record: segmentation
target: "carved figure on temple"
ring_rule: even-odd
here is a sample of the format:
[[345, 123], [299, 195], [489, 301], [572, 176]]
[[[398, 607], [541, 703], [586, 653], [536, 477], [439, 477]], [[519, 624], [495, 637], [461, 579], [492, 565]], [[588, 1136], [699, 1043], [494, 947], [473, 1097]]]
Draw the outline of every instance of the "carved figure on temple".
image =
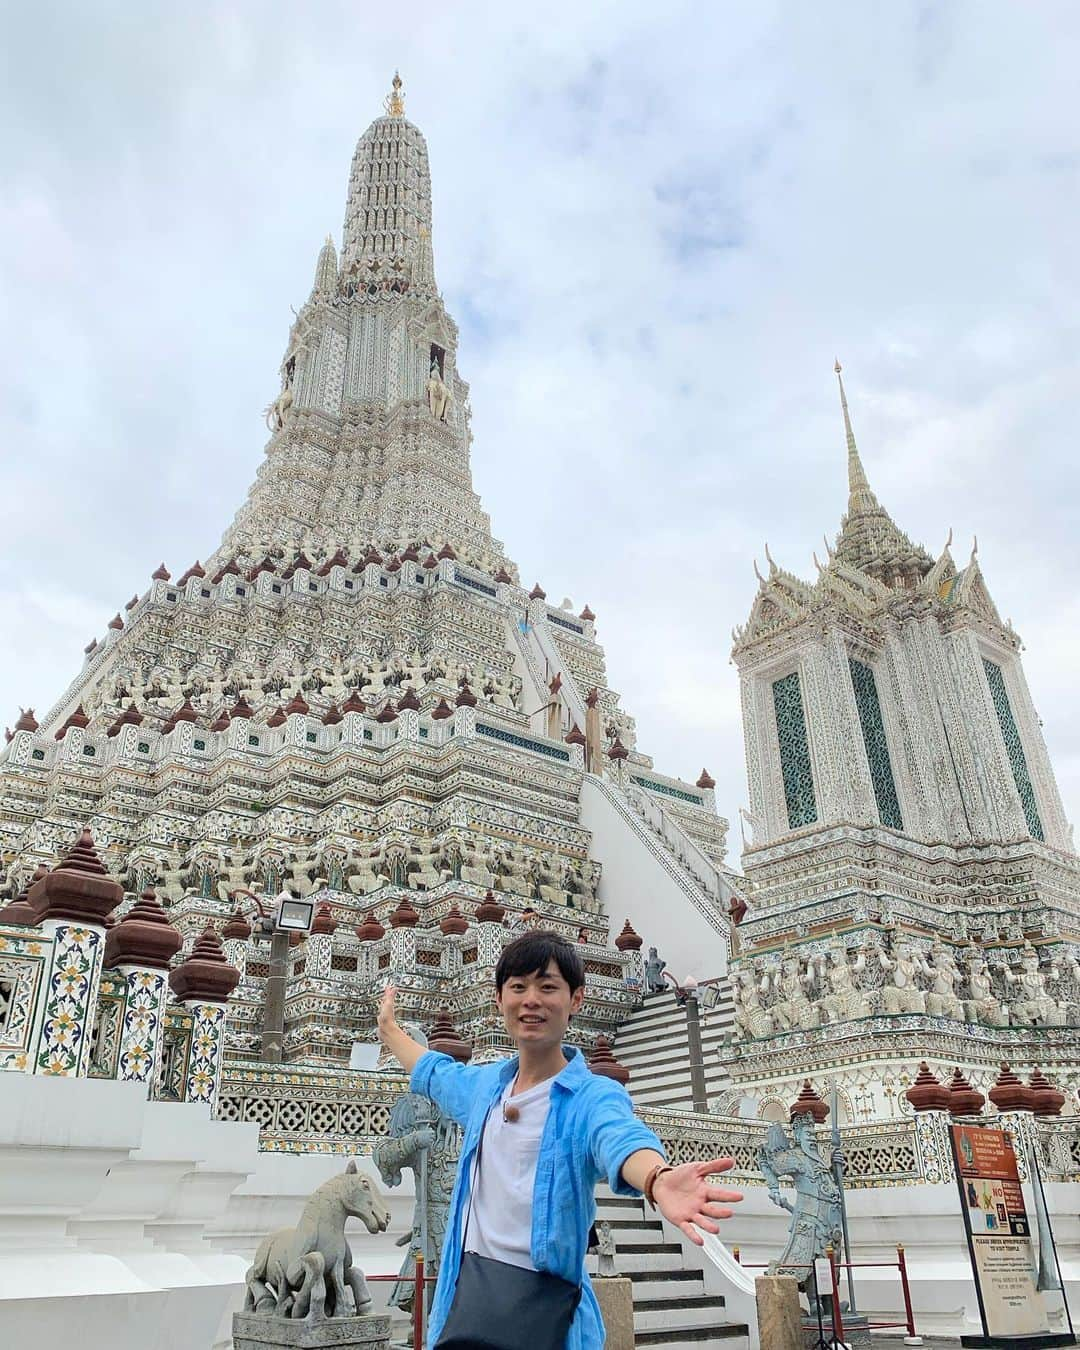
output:
[[428, 653], [424, 674], [425, 683], [447, 678], [447, 665], [445, 653], [434, 650]]
[[247, 888], [250, 874], [243, 848], [238, 845], [230, 852], [228, 862], [223, 868], [223, 878], [217, 882], [217, 892], [220, 899], [229, 904], [233, 890]]
[[[426, 1273], [438, 1274], [460, 1143], [460, 1129], [429, 1098], [409, 1093], [398, 1099], [391, 1111], [388, 1137], [374, 1145], [373, 1158], [385, 1184], [391, 1188], [400, 1184], [404, 1167], [413, 1170], [416, 1200], [410, 1229], [395, 1244], [407, 1248], [398, 1279], [390, 1295], [391, 1305], [411, 1312], [415, 1288], [413, 1253], [424, 1249], [425, 1216], [427, 1245], [425, 1256]], [[426, 1198], [426, 1217], [423, 1211], [422, 1196]]]
[[358, 1173], [355, 1161], [350, 1161], [344, 1174], [332, 1178], [317, 1188], [305, 1205], [296, 1228], [284, 1228], [264, 1238], [246, 1275], [245, 1310], [264, 1315], [294, 1319], [355, 1316], [367, 1314], [373, 1302], [362, 1270], [353, 1264], [352, 1252], [344, 1232], [348, 1217], [359, 1217], [371, 1235], [386, 1230], [391, 1216], [381, 1193], [370, 1178]]
[[1001, 1027], [1008, 1025], [1009, 1019], [1008, 1011], [995, 993], [993, 979], [981, 950], [974, 942], [970, 941], [967, 948], [966, 966], [968, 987], [970, 996], [965, 1002], [966, 1021], [981, 1022], [990, 1026]]
[[267, 427], [272, 431], [280, 430], [284, 424], [287, 415], [293, 404], [293, 396], [291, 387], [287, 385], [270, 405], [263, 411]]
[[819, 1019], [816, 1007], [810, 1002], [807, 991], [814, 978], [812, 970], [803, 971], [801, 961], [797, 955], [783, 960], [780, 972], [771, 978], [780, 995], [772, 1010], [779, 1030], [805, 1030], [817, 1026]]
[[445, 421], [452, 401], [452, 392], [444, 380], [437, 360], [432, 360], [427, 385], [427, 393], [430, 411], [433, 417], [440, 421]]
[[822, 1000], [831, 1023], [862, 1018], [870, 1015], [870, 1005], [867, 996], [856, 984], [856, 978], [865, 970], [866, 960], [864, 953], [858, 952], [854, 964], [850, 962], [846, 945], [839, 942], [830, 948], [828, 965], [824, 975], [829, 989]]
[[923, 961], [923, 969], [931, 983], [926, 996], [927, 1010], [932, 1015], [963, 1020], [963, 1007], [957, 992], [961, 979], [960, 973], [950, 950], [939, 940], [935, 940], [932, 946], [929, 961]]
[[370, 894], [385, 884], [384, 879], [377, 871], [370, 855], [366, 850], [351, 856], [346, 866], [346, 882], [349, 890], [354, 894]]
[[[791, 1273], [803, 1284], [807, 1281], [807, 1270], [814, 1260], [824, 1256], [828, 1245], [838, 1250], [841, 1239], [841, 1197], [835, 1178], [819, 1150], [815, 1134], [813, 1116], [799, 1113], [792, 1122], [790, 1139], [781, 1123], [772, 1123], [757, 1154], [758, 1165], [768, 1184], [770, 1201], [792, 1214], [788, 1240], [781, 1257], [770, 1265], [770, 1273]], [[781, 1191], [781, 1181], [788, 1177], [795, 1190], [795, 1204], [790, 1203]]]
[[882, 1006], [885, 1013], [926, 1013], [926, 997], [918, 982], [918, 965], [911, 943], [900, 941], [895, 944], [893, 958], [881, 951], [878, 959], [887, 976], [887, 981], [882, 992]]
[[664, 992], [667, 987], [662, 973], [666, 967], [666, 962], [658, 956], [657, 948], [650, 945], [644, 967], [644, 973], [646, 992], [654, 994]]
[[488, 865], [488, 860], [480, 849], [474, 844], [469, 844], [460, 869], [460, 879], [468, 882], [485, 890], [493, 885], [495, 878], [494, 874]]
[[314, 869], [310, 860], [310, 849], [300, 846], [295, 849], [294, 855], [288, 866], [289, 888], [293, 893], [303, 899], [314, 889], [313, 880]]
[[1051, 979], [1060, 985], [1059, 996], [1059, 1004], [1063, 1011], [1066, 1025], [1075, 1025], [1080, 1023], [1080, 963], [1074, 950], [1067, 948], [1055, 952], [1051, 962]]
[[530, 898], [545, 901], [552, 904], [565, 904], [565, 897], [559, 882], [559, 876], [557, 871], [544, 855], [537, 855], [532, 860], [529, 876], [531, 887]]
[[411, 889], [426, 891], [438, 886], [448, 873], [440, 868], [442, 850], [438, 844], [428, 841], [428, 847], [417, 849], [410, 860], [408, 878], [408, 884]]
[[186, 892], [186, 880], [190, 870], [184, 865], [180, 852], [174, 846], [169, 849], [166, 859], [166, 865], [162, 870], [161, 892], [169, 905], [179, 902]]
[[496, 883], [501, 890], [524, 897], [531, 896], [531, 887], [527, 874], [527, 861], [523, 851], [507, 844], [496, 853]]
[[1021, 969], [1019, 975], [1006, 966], [1004, 970], [1006, 981], [1015, 992], [1015, 996], [1010, 1001], [1010, 1009], [1014, 1024], [1024, 1026], [1064, 1026], [1065, 1017], [1064, 1010], [1049, 993], [1045, 977], [1040, 969], [1038, 952], [1029, 943], [1025, 942], [1020, 961]]
[[738, 971], [732, 986], [735, 1028], [749, 1039], [773, 1034], [775, 1027], [773, 1016], [763, 1005], [761, 999], [761, 990], [752, 969], [744, 967]]

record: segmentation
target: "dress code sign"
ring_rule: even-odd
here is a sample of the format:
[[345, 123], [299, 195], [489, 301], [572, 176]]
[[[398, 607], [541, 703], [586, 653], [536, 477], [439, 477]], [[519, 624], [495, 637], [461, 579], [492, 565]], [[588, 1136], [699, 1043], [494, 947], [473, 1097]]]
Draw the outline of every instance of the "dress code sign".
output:
[[985, 1337], [1032, 1337], [1050, 1331], [1043, 1299], [1036, 1289], [1030, 1226], [1018, 1173], [1017, 1158], [1004, 1130], [954, 1124], [950, 1129], [955, 1164]]

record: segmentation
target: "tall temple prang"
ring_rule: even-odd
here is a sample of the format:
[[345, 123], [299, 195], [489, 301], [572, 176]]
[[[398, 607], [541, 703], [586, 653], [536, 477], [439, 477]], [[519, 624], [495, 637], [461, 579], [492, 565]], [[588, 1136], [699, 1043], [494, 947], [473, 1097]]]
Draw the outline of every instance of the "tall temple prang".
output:
[[[292, 324], [267, 420], [270, 436], [250, 493], [214, 550], [184, 569], [157, 568], [146, 588], [88, 649], [82, 671], [46, 718], [23, 717], [0, 760], [0, 838], [12, 897], [40, 864], [50, 868], [85, 825], [127, 897], [119, 912], [152, 886], [185, 943], [177, 961], [221, 927], [241, 983], [230, 999], [216, 1075], [221, 1113], [244, 1112], [242, 1064], [261, 1060], [268, 954], [251, 933], [256, 908], [283, 890], [316, 900], [322, 921], [289, 959], [282, 1057], [313, 1070], [347, 1068], [355, 1042], [374, 1041], [374, 993], [394, 978], [407, 1015], [423, 1023], [445, 1004], [480, 1056], [504, 1053], [507, 1043], [492, 999], [492, 966], [524, 912], [585, 945], [590, 991], [573, 1033], [587, 1048], [601, 1031], [610, 1035], [641, 999], [641, 955], [610, 944], [626, 921], [663, 948], [679, 975], [722, 975], [727, 960], [731, 884], [723, 870], [726, 824], [716, 814], [711, 788], [662, 774], [636, 745], [634, 724], [609, 687], [592, 611], [550, 607], [539, 584], [526, 593], [471, 484], [468, 388], [458, 371], [458, 331], [435, 284], [428, 152], [396, 81], [385, 112], [361, 136], [352, 162], [340, 256], [329, 237], [319, 251], [311, 293]], [[184, 1096], [199, 1031], [187, 1009], [175, 1001], [162, 1011], [154, 1091], [166, 1100]], [[126, 1014], [124, 983], [106, 972], [90, 1071], [109, 1076]], [[33, 1064], [11, 1039], [6, 1067]]]
[[758, 1104], [779, 1106], [805, 1071], [826, 1070], [842, 1083], [852, 1112], [893, 1115], [919, 1060], [964, 1066], [990, 1083], [1002, 1058], [1032, 1066], [1053, 1062], [1070, 1082], [1076, 1082], [1075, 1027], [1080, 1018], [1080, 867], [1020, 658], [1020, 638], [997, 613], [973, 548], [966, 566], [957, 566], [948, 544], [936, 560], [899, 529], [870, 488], [854, 435], [840, 368], [837, 362], [849, 479], [848, 513], [812, 584], [769, 562], [746, 625], [736, 631], [733, 656], [740, 672], [752, 839], [743, 856], [751, 910], [740, 929], [741, 953], [734, 974], [739, 1037], [731, 1073], [739, 1084], [753, 1083]]

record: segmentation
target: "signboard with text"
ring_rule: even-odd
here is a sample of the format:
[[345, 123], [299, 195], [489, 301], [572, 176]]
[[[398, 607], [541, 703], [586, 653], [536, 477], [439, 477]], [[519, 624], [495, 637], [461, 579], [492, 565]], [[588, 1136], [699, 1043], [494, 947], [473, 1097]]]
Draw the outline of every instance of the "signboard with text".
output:
[[1031, 1337], [1050, 1331], [1044, 1300], [1036, 1288], [1034, 1256], [1030, 1228], [1013, 1147], [1005, 1130], [977, 1126], [951, 1125], [950, 1134], [971, 1258], [985, 1336], [998, 1338]]

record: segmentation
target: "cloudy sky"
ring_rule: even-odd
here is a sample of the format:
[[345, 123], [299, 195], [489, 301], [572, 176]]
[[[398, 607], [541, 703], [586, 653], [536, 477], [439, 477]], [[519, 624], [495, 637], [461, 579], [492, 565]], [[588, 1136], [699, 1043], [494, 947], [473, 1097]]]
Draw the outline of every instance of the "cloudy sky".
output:
[[745, 798], [737, 680], [729, 659], [731, 626], [746, 620], [766, 539], [777, 561], [806, 577], [845, 507], [845, 456], [831, 361], [839, 354], [870, 483], [904, 529], [936, 554], [952, 526], [960, 558], [975, 534], [993, 596], [1027, 641], [1026, 666], [1071, 819], [1080, 815], [1080, 726], [1075, 715], [1080, 607], [1074, 576], [1078, 524], [1080, 116], [1080, 11], [1073, 3], [973, 3], [603, 4], [485, 4], [235, 3], [57, 4], [6, 7], [0, 69], [0, 632], [0, 724], [28, 703], [45, 710], [80, 667], [82, 648], [164, 560], [176, 572], [209, 553], [247, 490], [266, 440], [259, 412], [274, 394], [291, 308], [305, 299], [322, 237], [340, 232], [350, 154], [400, 66], [411, 118], [426, 132], [432, 158], [437, 276], [462, 332], [459, 367], [472, 386], [475, 483], [525, 581], [595, 609], [611, 676], [659, 768], [694, 778], [707, 764], [732, 825]]

